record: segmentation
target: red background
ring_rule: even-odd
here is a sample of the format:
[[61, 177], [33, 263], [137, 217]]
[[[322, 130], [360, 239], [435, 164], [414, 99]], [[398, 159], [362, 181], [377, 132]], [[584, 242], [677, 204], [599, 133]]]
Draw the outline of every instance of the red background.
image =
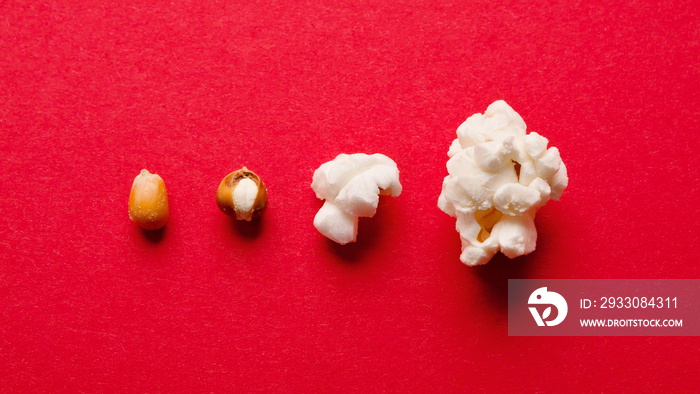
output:
[[[313, 2], [109, 2], [1, 1], [0, 16], [0, 390], [5, 391], [336, 391], [459, 391], [481, 389], [606, 391], [697, 390], [698, 337], [507, 337], [507, 278], [699, 278], [698, 135], [700, 124], [700, 28], [697, 2], [491, 2]], [[537, 252], [515, 260], [499, 257], [486, 266], [470, 269], [459, 262], [460, 245], [453, 220], [436, 207], [450, 144], [461, 121], [503, 98], [536, 130], [561, 149], [571, 182], [561, 201], [548, 204], [537, 217], [539, 236]], [[398, 163], [405, 192], [399, 197], [382, 199], [376, 218], [361, 221], [358, 243], [341, 247], [323, 238], [311, 225], [320, 204], [309, 186], [314, 169], [340, 152], [384, 152]], [[269, 209], [258, 224], [234, 224], [217, 209], [213, 194], [222, 177], [244, 165], [260, 174], [269, 189]], [[161, 236], [147, 236], [129, 221], [126, 206], [132, 180], [142, 167], [161, 174], [170, 193], [171, 221]]]

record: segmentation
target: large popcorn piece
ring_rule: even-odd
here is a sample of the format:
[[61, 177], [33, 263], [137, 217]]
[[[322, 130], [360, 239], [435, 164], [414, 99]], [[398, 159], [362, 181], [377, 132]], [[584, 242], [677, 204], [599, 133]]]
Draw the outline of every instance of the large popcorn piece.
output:
[[567, 170], [556, 147], [547, 148], [548, 140], [536, 132], [526, 133], [526, 123], [505, 101], [500, 100], [491, 104], [484, 114], [476, 114], [468, 118], [457, 130], [457, 137], [449, 148], [447, 167], [449, 175], [445, 177], [438, 203], [439, 208], [456, 219], [456, 227], [462, 242], [461, 262], [471, 266], [485, 264], [499, 251], [511, 258], [527, 254], [535, 250], [537, 235], [534, 220], [537, 210], [551, 200], [558, 200], [568, 183]]
[[313, 175], [313, 181], [311, 186], [319, 199], [324, 199], [325, 203], [314, 218], [314, 225], [321, 234], [340, 244], [345, 244], [356, 241], [358, 229], [358, 217], [372, 217], [376, 212], [380, 195], [386, 195], [397, 196], [401, 193], [402, 187], [399, 181], [399, 173], [396, 163], [387, 156], [380, 154], [340, 154], [335, 159], [320, 166]]

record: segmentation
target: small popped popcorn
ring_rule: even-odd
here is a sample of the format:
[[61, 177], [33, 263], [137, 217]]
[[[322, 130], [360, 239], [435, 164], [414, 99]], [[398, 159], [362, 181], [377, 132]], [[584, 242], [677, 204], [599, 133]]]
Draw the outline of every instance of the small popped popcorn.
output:
[[459, 259], [465, 264], [473, 266], [487, 263], [498, 250], [510, 258], [528, 254], [535, 249], [537, 236], [534, 220], [537, 210], [551, 200], [559, 200], [568, 183], [567, 170], [556, 147], [547, 148], [548, 140], [536, 132], [526, 133], [526, 123], [505, 101], [500, 100], [491, 104], [484, 114], [471, 115], [457, 130], [457, 137], [449, 149], [447, 167], [449, 175], [444, 178], [438, 205], [441, 210], [456, 218], [456, 227], [462, 242], [462, 252]]
[[321, 234], [340, 244], [355, 242], [358, 230], [358, 217], [372, 217], [376, 212], [380, 195], [390, 195], [396, 197], [401, 193], [402, 187], [399, 181], [399, 171], [395, 162], [385, 155], [379, 154], [359, 154], [340, 154], [334, 160], [324, 163], [314, 173], [311, 186], [319, 199], [325, 200], [324, 204], [314, 218], [314, 225]]

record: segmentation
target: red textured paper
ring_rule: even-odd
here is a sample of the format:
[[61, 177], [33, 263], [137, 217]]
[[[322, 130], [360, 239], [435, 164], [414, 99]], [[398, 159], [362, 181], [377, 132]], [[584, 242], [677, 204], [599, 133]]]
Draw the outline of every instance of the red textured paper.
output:
[[[507, 336], [507, 278], [698, 278], [700, 273], [697, 154], [699, 150], [700, 28], [696, 2], [438, 2], [184, 2], [0, 2], [0, 390], [13, 392], [330, 391], [368, 392], [500, 390], [517, 391], [690, 391], [698, 388], [698, 337], [532, 338]], [[570, 184], [561, 201], [548, 204], [537, 217], [538, 247], [533, 254], [512, 261], [499, 256], [486, 266], [470, 269], [459, 262], [460, 245], [453, 220], [436, 207], [450, 144], [461, 121], [503, 98], [537, 131], [560, 149], [569, 169]], [[382, 152], [397, 161], [405, 191], [398, 199], [383, 198], [376, 218], [361, 220], [358, 243], [341, 247], [321, 237], [311, 223], [320, 204], [309, 186], [314, 169], [340, 152]], [[269, 190], [269, 209], [258, 224], [234, 223], [218, 211], [213, 194], [222, 177], [244, 165], [261, 175]], [[143, 167], [164, 177], [170, 196], [171, 220], [162, 235], [146, 235], [129, 221], [126, 207], [131, 181]]]

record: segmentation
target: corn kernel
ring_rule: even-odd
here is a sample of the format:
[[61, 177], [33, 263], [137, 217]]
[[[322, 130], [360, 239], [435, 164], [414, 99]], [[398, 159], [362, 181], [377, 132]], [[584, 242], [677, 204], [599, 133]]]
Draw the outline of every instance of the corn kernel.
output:
[[132, 220], [141, 227], [148, 230], [156, 230], [162, 228], [167, 223], [169, 216], [169, 207], [167, 193], [163, 179], [158, 174], [151, 174], [148, 170], [144, 169], [134, 179], [129, 199], [129, 215]]

